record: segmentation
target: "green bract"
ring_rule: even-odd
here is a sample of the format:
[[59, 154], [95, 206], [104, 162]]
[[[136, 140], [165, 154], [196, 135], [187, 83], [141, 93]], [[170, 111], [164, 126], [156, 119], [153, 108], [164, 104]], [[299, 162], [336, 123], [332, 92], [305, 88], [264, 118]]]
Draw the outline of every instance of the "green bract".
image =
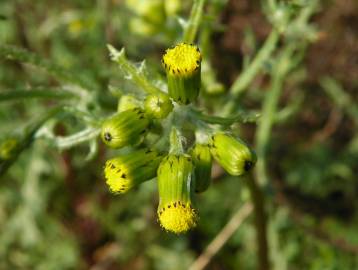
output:
[[104, 121], [102, 126], [101, 135], [103, 142], [107, 145], [112, 148], [119, 148], [123, 147], [127, 145], [132, 145], [138, 143], [142, 135], [144, 135], [147, 131], [148, 126], [150, 122], [146, 116], [143, 110], [139, 108], [135, 108], [117, 114], [110, 118]]
[[238, 176], [243, 174], [247, 172], [255, 165], [256, 161], [256, 156], [254, 152], [243, 142], [239, 139], [233, 137], [233, 136], [223, 133], [219, 133], [212, 136], [210, 142], [210, 150], [212, 154], [215, 159], [229, 174]]
[[206, 145], [200, 144], [196, 144], [191, 151], [191, 155], [195, 166], [195, 192], [202, 192], [206, 190], [209, 186], [211, 182], [211, 177], [212, 159], [210, 151], [210, 148]]
[[148, 95], [145, 100], [144, 105], [145, 110], [147, 115], [150, 117], [154, 118], [159, 119], [165, 118], [173, 109], [173, 105], [170, 99], [167, 95], [163, 94], [159, 94], [157, 95]]

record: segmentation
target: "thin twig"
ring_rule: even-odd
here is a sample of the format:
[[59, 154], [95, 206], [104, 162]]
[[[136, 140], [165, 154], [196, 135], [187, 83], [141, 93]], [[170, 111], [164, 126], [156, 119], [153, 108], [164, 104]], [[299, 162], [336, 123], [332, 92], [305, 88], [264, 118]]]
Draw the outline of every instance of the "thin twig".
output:
[[250, 203], [245, 203], [233, 216], [229, 222], [225, 226], [221, 231], [207, 247], [203, 253], [199, 256], [189, 268], [189, 270], [200, 270], [204, 269], [215, 255], [224, 245], [230, 238], [235, 232], [246, 218], [250, 215], [253, 209], [253, 205]]

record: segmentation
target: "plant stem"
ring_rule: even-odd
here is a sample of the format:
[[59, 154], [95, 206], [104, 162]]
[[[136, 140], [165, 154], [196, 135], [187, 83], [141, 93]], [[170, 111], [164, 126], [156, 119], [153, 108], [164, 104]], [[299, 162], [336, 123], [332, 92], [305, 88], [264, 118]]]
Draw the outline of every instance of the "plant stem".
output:
[[262, 185], [268, 182], [266, 171], [266, 152], [271, 133], [271, 130], [275, 120], [276, 109], [278, 102], [282, 89], [282, 84], [283, 84], [281, 76], [275, 76], [273, 79], [272, 85], [264, 101], [262, 112], [262, 117], [259, 122], [256, 135], [256, 149], [258, 157], [258, 161], [256, 167], [257, 177]]
[[119, 64], [122, 69], [127, 73], [130, 75], [131, 79], [132, 80], [145, 91], [149, 94], [155, 94], [153, 95], [163, 94], [163, 93], [160, 89], [156, 87], [151, 83], [148, 80], [144, 75], [140, 73], [134, 65], [128, 61], [125, 55], [125, 50], [123, 47], [120, 52], [112, 46], [111, 45], [107, 45], [111, 55], [111, 59]]
[[280, 56], [272, 73], [273, 73], [271, 85], [269, 91], [267, 91], [262, 107], [262, 116], [258, 124], [255, 141], [256, 141], [256, 148], [258, 157], [258, 161], [256, 167], [257, 177], [261, 185], [264, 185], [269, 181], [266, 172], [266, 154], [271, 134], [272, 127], [274, 124], [276, 119], [278, 102], [281, 95], [286, 74], [295, 66], [295, 62], [293, 65], [292, 63], [295, 58], [294, 55], [296, 46], [286, 46], [283, 50]]
[[258, 268], [256, 269], [263, 270], [269, 270], [270, 266], [268, 250], [267, 231], [267, 216], [265, 212], [264, 201], [264, 197], [254, 178], [251, 174], [246, 180], [250, 193], [252, 201], [254, 207], [255, 225], [257, 241], [258, 251], [257, 249], [258, 259]]
[[71, 98], [75, 96], [74, 94], [67, 92], [63, 92], [47, 90], [31, 90], [21, 91], [15, 90], [13, 91], [5, 91], [0, 93], [0, 102], [4, 101], [13, 100], [25, 99], [38, 98], [42, 98], [47, 99], [45, 98], [54, 99], [62, 99]]
[[77, 133], [64, 137], [55, 137], [54, 142], [55, 146], [61, 150], [70, 148], [74, 146], [93, 139], [97, 137], [100, 133], [100, 128], [87, 128]]
[[187, 23], [183, 36], [183, 41], [187, 43], [193, 43], [195, 40], [196, 35], [202, 18], [204, 3], [205, 5], [206, 0], [194, 0], [194, 3], [192, 7], [190, 17]]
[[233, 95], [238, 96], [245, 90], [260, 70], [265, 62], [267, 61], [273, 52], [279, 39], [279, 34], [274, 28], [257, 54], [254, 59], [244, 71], [239, 76], [233, 84], [230, 89], [230, 91]]
[[234, 116], [230, 117], [225, 117], [213, 116], [207, 115], [199, 111], [193, 109], [189, 112], [192, 114], [198, 119], [199, 119], [209, 124], [216, 124], [225, 126], [229, 126], [235, 123], [240, 122], [244, 123], [251, 122], [256, 122], [260, 115], [259, 113], [255, 112], [249, 112], [245, 111], [241, 112]]
[[177, 128], [173, 127], [172, 127], [170, 135], [170, 151], [168, 151], [172, 154], [180, 154], [184, 152], [183, 149], [181, 138], [181, 136]]

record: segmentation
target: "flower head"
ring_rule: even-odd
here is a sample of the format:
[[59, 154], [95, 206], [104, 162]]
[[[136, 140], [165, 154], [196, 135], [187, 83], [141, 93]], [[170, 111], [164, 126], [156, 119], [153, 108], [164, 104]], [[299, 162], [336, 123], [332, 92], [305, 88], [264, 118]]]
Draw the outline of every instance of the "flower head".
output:
[[102, 126], [101, 136], [104, 143], [112, 148], [119, 148], [123, 147], [127, 145], [131, 145], [135, 144], [140, 140], [141, 136], [145, 134], [147, 130], [149, 124], [149, 120], [146, 116], [143, 110], [139, 108], [132, 109], [121, 112], [106, 120], [104, 122]]
[[223, 133], [219, 133], [211, 136], [210, 146], [210, 150], [212, 154], [215, 159], [229, 174], [234, 175], [242, 175], [250, 170], [255, 165], [256, 161], [256, 155], [244, 142], [239, 139], [235, 138], [230, 135]]
[[158, 208], [158, 218], [161, 225], [166, 230], [177, 234], [186, 232], [196, 226], [197, 218], [197, 214], [191, 203], [191, 191], [193, 183], [193, 165], [190, 157], [185, 155], [178, 155], [170, 154], [163, 159], [158, 169], [158, 185], [160, 201]]
[[143, 149], [131, 153], [119, 156], [115, 158], [111, 159], [106, 162], [104, 171], [107, 184], [112, 192], [117, 193], [125, 193], [134, 186], [139, 184], [147, 180], [154, 178], [158, 167], [162, 157], [157, 151], [153, 150], [147, 150]]
[[188, 104], [191, 102], [195, 101], [199, 93], [201, 82], [201, 54], [199, 48], [193, 44], [180, 43], [174, 47], [166, 50], [166, 52], [163, 57], [162, 62], [167, 74], [168, 84], [168, 91], [173, 100], [181, 104]]
[[172, 48], [166, 50], [166, 52], [163, 57], [163, 64], [167, 72], [171, 75], [179, 77], [191, 76], [200, 68], [201, 64], [201, 54], [199, 48], [195, 45], [183, 43], [179, 43], [179, 44]]

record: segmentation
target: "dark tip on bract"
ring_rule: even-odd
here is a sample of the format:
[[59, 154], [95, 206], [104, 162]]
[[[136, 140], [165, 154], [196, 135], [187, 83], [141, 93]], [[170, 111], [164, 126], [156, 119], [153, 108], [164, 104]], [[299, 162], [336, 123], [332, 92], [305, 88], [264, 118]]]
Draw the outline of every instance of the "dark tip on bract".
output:
[[104, 135], [105, 142], [106, 141], [110, 142], [112, 139], [112, 137], [110, 133], [109, 132], [105, 132]]
[[250, 170], [252, 168], [253, 164], [251, 161], [245, 161], [244, 168], [244, 169], [246, 172]]

